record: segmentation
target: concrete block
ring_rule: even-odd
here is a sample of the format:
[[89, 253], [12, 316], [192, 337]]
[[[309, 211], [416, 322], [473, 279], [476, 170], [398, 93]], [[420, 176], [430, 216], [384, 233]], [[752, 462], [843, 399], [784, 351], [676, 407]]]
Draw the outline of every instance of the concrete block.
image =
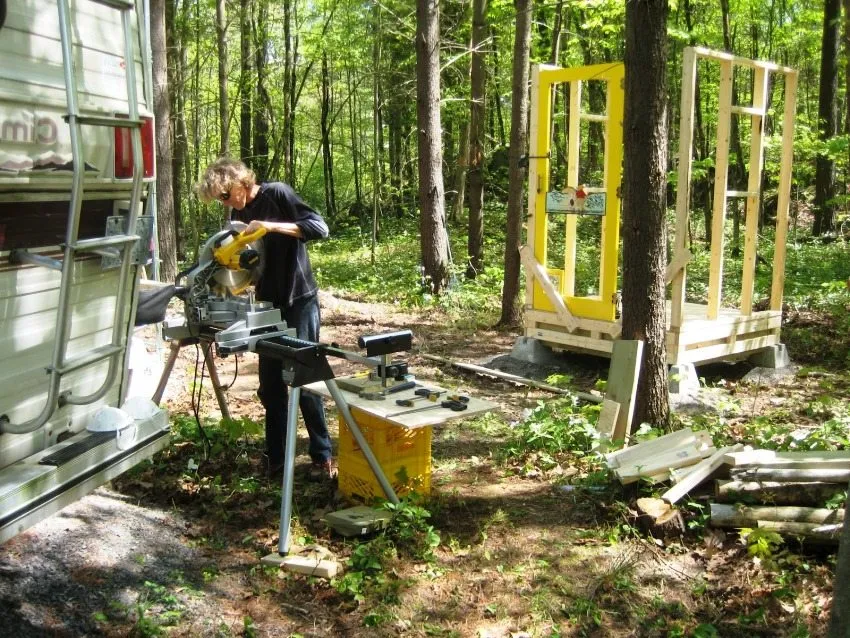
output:
[[699, 380], [694, 365], [691, 363], [675, 364], [670, 367], [668, 375], [668, 389], [671, 394], [683, 394], [694, 395], [699, 391], [700, 387]]
[[517, 339], [512, 349], [511, 357], [517, 360], [538, 365], [554, 365], [558, 363], [558, 355], [540, 341], [532, 337], [523, 336]]
[[791, 363], [785, 344], [780, 343], [769, 347], [753, 354], [747, 359], [755, 366], [767, 368], [784, 368], [790, 365]]

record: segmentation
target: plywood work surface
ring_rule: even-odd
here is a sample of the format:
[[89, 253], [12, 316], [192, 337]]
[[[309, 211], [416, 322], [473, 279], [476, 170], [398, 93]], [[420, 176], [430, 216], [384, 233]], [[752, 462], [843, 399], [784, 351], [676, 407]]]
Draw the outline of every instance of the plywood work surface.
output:
[[[470, 417], [491, 411], [499, 407], [494, 403], [468, 395], [467, 409], [460, 411], [453, 411], [448, 408], [437, 407], [449, 392], [445, 389], [423, 381], [417, 381], [417, 386], [411, 389], [389, 394], [382, 400], [366, 399], [352, 392], [340, 389], [340, 392], [350, 407], [355, 407], [371, 415], [398, 426], [411, 429], [437, 425], [453, 420]], [[332, 398], [324, 382], [317, 382], [303, 387], [324, 397]], [[442, 392], [435, 402], [415, 395], [415, 390], [422, 388]], [[411, 407], [399, 406], [395, 400], [417, 399]], [[407, 411], [431, 406], [431, 409], [405, 414]]]

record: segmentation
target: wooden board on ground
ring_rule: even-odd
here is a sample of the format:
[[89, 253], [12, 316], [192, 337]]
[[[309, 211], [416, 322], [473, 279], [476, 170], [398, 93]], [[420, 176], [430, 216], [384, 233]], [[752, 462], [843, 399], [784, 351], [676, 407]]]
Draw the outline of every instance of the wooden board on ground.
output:
[[740, 443], [733, 446], [728, 446], [720, 449], [711, 456], [701, 462], [686, 476], [678, 483], [661, 495], [662, 499], [671, 504], [675, 503], [692, 490], [696, 488], [718, 470], [724, 463], [724, 456], [731, 452], [738, 451], [744, 447]]
[[614, 342], [606, 390], [606, 398], [617, 402], [621, 405], [612, 437], [612, 441], [626, 441], [630, 433], [634, 411], [634, 406], [642, 357], [643, 342], [638, 340], [619, 340]]
[[609, 444], [614, 440], [614, 433], [621, 405], [619, 403], [610, 399], [603, 399], [601, 410], [597, 422], [597, 431], [600, 436], [601, 442]]

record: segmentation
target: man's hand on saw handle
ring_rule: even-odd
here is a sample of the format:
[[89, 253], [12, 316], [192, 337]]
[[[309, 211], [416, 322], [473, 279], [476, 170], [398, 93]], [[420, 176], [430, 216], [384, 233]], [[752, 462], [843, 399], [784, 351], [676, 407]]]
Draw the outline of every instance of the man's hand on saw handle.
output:
[[295, 223], [287, 222], [279, 222], [256, 220], [252, 220], [243, 232], [243, 235], [249, 235], [262, 231], [262, 234], [258, 235], [257, 239], [267, 232], [282, 234], [298, 238], [302, 238], [302, 231]]

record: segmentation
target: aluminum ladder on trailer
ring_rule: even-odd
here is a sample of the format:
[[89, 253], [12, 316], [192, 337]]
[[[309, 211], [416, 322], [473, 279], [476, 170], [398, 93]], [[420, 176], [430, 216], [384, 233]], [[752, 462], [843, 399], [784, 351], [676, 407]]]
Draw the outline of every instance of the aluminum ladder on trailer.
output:
[[[74, 67], [74, 49], [70, 0], [58, 0], [59, 26], [67, 104], [66, 120], [69, 124], [73, 171], [67, 228], [62, 261], [22, 252], [17, 257], [20, 261], [50, 267], [61, 271], [55, 338], [51, 365], [47, 369], [49, 377], [48, 395], [42, 412], [32, 420], [15, 425], [4, 416], [0, 418], [0, 432], [23, 433], [35, 431], [49, 420], [56, 408], [68, 404], [82, 405], [92, 403], [103, 397], [113, 385], [127, 348], [124, 313], [130, 286], [129, 270], [133, 259], [133, 250], [140, 238], [136, 231], [141, 199], [143, 168], [141, 133], [142, 121], [139, 116], [131, 15], [135, 8], [134, 0], [88, 0], [121, 13], [123, 36], [128, 113], [126, 117], [83, 114], [79, 106], [77, 78]], [[78, 238], [84, 189], [85, 163], [82, 148], [83, 126], [99, 126], [129, 130], [133, 157], [133, 175], [129, 209], [123, 231], [119, 234], [83, 239]], [[111, 339], [110, 343], [67, 357], [67, 348], [70, 332], [70, 302], [76, 256], [81, 253], [95, 253], [119, 258], [120, 264]], [[102, 386], [94, 392], [81, 397], [59, 392], [61, 377], [108, 359], [109, 368]]]

